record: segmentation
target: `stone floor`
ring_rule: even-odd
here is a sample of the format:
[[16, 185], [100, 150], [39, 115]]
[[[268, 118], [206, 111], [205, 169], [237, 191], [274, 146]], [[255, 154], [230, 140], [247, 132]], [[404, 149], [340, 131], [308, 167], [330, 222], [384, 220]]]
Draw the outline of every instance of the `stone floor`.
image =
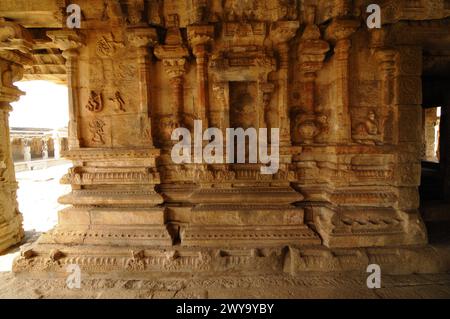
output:
[[394, 276], [382, 276], [382, 289], [368, 289], [366, 285], [366, 278], [359, 274], [319, 273], [308, 273], [293, 277], [288, 275], [284, 276], [228, 277], [203, 278], [178, 278], [153, 280], [110, 280], [98, 279], [84, 280], [80, 289], [67, 289], [63, 280], [23, 280], [8, 272], [0, 274], [0, 298], [125, 298], [139, 298], [143, 299], [160, 298], [212, 298], [216, 299], [241, 298], [323, 298], [380, 299], [389, 298], [410, 299], [436, 298], [445, 299], [450, 298], [450, 274], [445, 274]]
[[[205, 278], [193, 276], [189, 278], [172, 278], [149, 280], [109, 280], [98, 278], [84, 279], [80, 289], [71, 290], [67, 288], [64, 279], [54, 279], [44, 280], [30, 279], [26, 280], [11, 273], [11, 263], [18, 253], [19, 247], [15, 247], [0, 256], [0, 298], [446, 298], [450, 298], [450, 273], [442, 274], [382, 275], [381, 289], [368, 289], [366, 283], [367, 273], [304, 273], [294, 276], [289, 275], [259, 276], [250, 277], [236, 276]], [[20, 187], [18, 194], [20, 209], [24, 216], [24, 226], [26, 233], [25, 242], [31, 242], [37, 239], [40, 233], [49, 230], [57, 223], [57, 211], [62, 207], [56, 202], [59, 196], [69, 191], [68, 187], [59, 185], [59, 179], [67, 171], [68, 165], [61, 165], [44, 170], [23, 172], [16, 174]], [[428, 223], [431, 244], [450, 248], [450, 223]]]

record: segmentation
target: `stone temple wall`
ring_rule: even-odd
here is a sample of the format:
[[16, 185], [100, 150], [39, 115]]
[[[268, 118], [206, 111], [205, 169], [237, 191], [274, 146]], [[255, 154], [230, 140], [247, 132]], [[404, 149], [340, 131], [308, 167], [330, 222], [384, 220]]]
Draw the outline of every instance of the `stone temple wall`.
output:
[[[81, 29], [56, 28], [47, 31], [47, 41], [60, 50], [65, 60], [70, 103], [69, 149], [64, 155], [75, 164], [61, 181], [72, 186], [72, 191], [59, 200], [69, 206], [60, 212], [58, 225], [31, 246], [24, 247], [14, 266], [16, 272], [64, 271], [64, 265], [75, 263], [92, 272], [213, 271], [231, 268], [269, 270], [302, 255], [297, 249], [319, 248], [317, 257], [336, 258], [340, 255], [327, 255], [326, 249], [427, 245], [427, 233], [418, 211], [422, 136], [421, 84], [423, 53], [448, 37], [450, 9], [445, 1], [413, 1], [380, 1], [384, 19], [382, 28], [369, 30], [366, 24], [368, 1], [277, 1], [197, 0], [175, 1], [96, 1], [78, 0], [83, 14]], [[280, 128], [280, 162], [277, 174], [265, 175], [260, 172], [261, 164], [238, 164], [174, 163], [170, 154], [175, 142], [170, 138], [174, 128], [183, 127], [194, 132], [194, 120], [201, 120], [204, 128], [215, 127], [224, 132], [228, 127]], [[16, 56], [27, 55], [33, 42], [22, 43], [26, 31], [13, 22], [3, 20], [1, 29], [10, 32], [10, 37], [0, 36], [0, 64], [20, 68], [33, 62], [17, 60]], [[17, 91], [4, 82], [1, 89]], [[7, 154], [9, 146], [4, 145], [0, 154]], [[6, 178], [12, 183], [14, 179], [10, 173]], [[5, 100], [5, 111], [12, 98]]]

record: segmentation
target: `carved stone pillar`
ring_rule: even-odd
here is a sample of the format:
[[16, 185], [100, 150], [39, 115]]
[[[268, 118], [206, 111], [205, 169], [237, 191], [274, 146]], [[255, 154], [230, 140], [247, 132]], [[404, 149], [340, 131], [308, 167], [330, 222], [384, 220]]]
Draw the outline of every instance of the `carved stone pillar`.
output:
[[289, 42], [295, 35], [299, 27], [299, 21], [278, 21], [271, 26], [270, 37], [274, 44], [279, 56], [278, 84], [279, 90], [278, 112], [280, 121], [280, 142], [281, 146], [285, 145], [288, 146], [291, 144], [289, 98], [289, 63], [290, 59], [289, 52], [290, 47]]
[[397, 114], [396, 137], [396, 145], [397, 159], [395, 171], [395, 182], [398, 192], [398, 199], [397, 208], [407, 214], [408, 218], [406, 223], [407, 229], [408, 240], [412, 242], [423, 243], [427, 241], [425, 227], [422, 222], [418, 210], [420, 204], [419, 199], [418, 186], [420, 185], [421, 169], [422, 127], [422, 58], [422, 48], [417, 46], [398, 46], [394, 48], [399, 52], [396, 59], [394, 82], [393, 103]]
[[53, 135], [54, 147], [54, 159], [56, 159], [56, 160], [61, 158], [61, 147], [62, 139], [57, 133]]
[[48, 143], [49, 141], [47, 137], [44, 137], [42, 140], [42, 159], [48, 159], [49, 155], [48, 148]]
[[338, 95], [335, 101], [336, 110], [335, 115], [334, 124], [330, 126], [330, 131], [332, 131], [335, 142], [347, 143], [351, 141], [351, 124], [349, 102], [350, 91], [349, 90], [349, 81], [350, 77], [349, 60], [351, 45], [350, 36], [356, 31], [360, 24], [360, 22], [356, 20], [341, 18], [336, 18], [326, 30], [326, 39], [335, 44], [334, 51], [336, 62], [336, 91]]
[[195, 112], [200, 120], [203, 122], [203, 127], [209, 127], [208, 115], [209, 109], [209, 97], [208, 74], [208, 43], [213, 39], [214, 27], [209, 25], [196, 26], [188, 26], [188, 33], [189, 41], [193, 49], [193, 53], [196, 57], [197, 71], [197, 100]]
[[160, 131], [164, 140], [162, 144], [171, 144], [170, 138], [172, 131], [175, 127], [185, 125], [184, 120], [184, 76], [186, 72], [186, 57], [190, 56], [187, 49], [182, 43], [181, 33], [177, 27], [172, 28], [169, 28], [165, 45], [161, 45], [156, 47], [154, 52], [157, 58], [162, 60], [164, 70], [168, 76], [171, 87], [171, 108], [170, 113], [163, 116], [160, 120]]
[[24, 138], [24, 144], [23, 153], [24, 161], [28, 161], [27, 162], [31, 161], [32, 157], [31, 156], [31, 144], [30, 146], [31, 140], [28, 138]]
[[156, 29], [142, 29], [130, 29], [128, 35], [128, 40], [133, 46], [137, 48], [138, 59], [140, 104], [139, 109], [141, 121], [142, 143], [149, 147], [153, 146], [153, 142], [151, 124], [151, 97], [149, 88], [150, 86], [150, 77], [151, 73], [150, 66], [150, 62], [151, 54], [149, 48], [154, 46], [157, 42], [157, 36]]
[[78, 49], [84, 44], [83, 36], [75, 31], [49, 31], [47, 34], [59, 48], [63, 51], [63, 55], [66, 60], [67, 83], [69, 90], [69, 127], [68, 131], [69, 139], [69, 149], [79, 149], [81, 144], [81, 138], [79, 120], [79, 112], [80, 106], [78, 93], [79, 83], [79, 78], [78, 61], [79, 53]]
[[326, 52], [329, 50], [329, 44], [325, 41], [321, 39], [321, 34], [318, 26], [314, 24], [315, 8], [309, 8], [310, 14], [308, 14], [307, 25], [303, 33], [301, 38], [298, 52], [300, 61], [301, 85], [301, 92], [302, 100], [301, 109], [296, 117], [294, 141], [306, 144], [312, 144], [314, 139], [323, 129], [323, 124], [319, 120], [319, 115], [315, 109], [315, 88], [316, 74], [322, 67]]
[[32, 39], [25, 30], [21, 26], [8, 22], [0, 21], [0, 132], [0, 252], [20, 242], [24, 235], [22, 227], [22, 217], [18, 210], [18, 206], [16, 197], [17, 183], [15, 177], [15, 173], [11, 150], [9, 124], [9, 113], [12, 109], [10, 103], [18, 100], [20, 96], [25, 94], [12, 84], [23, 77], [23, 66], [32, 63], [31, 58], [28, 53], [32, 46]]
[[383, 118], [379, 128], [384, 143], [394, 143], [398, 138], [396, 132], [394, 123], [397, 113], [393, 105], [394, 89], [394, 77], [397, 52], [398, 51], [386, 48], [379, 48], [374, 50], [374, 55], [378, 62], [381, 73], [381, 95], [382, 105], [380, 117]]

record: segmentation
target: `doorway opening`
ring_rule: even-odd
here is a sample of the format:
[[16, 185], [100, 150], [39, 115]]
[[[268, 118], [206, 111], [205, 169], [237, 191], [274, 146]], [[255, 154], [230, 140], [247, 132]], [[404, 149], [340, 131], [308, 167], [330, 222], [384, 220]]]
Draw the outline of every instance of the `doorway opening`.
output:
[[[18, 88], [26, 94], [17, 102], [12, 104], [13, 110], [10, 114], [9, 120], [11, 149], [18, 184], [17, 199], [20, 211], [23, 217], [23, 226], [25, 233], [25, 238], [22, 244], [35, 241], [41, 233], [52, 229], [57, 223], [57, 212], [63, 208], [57, 201], [58, 197], [71, 191], [69, 186], [59, 184], [61, 178], [72, 164], [61, 158], [61, 153], [67, 149], [68, 99], [68, 89], [66, 85], [58, 84], [48, 81], [38, 81], [26, 81], [14, 83]], [[0, 271], [6, 271], [13, 259], [18, 253], [17, 247], [1, 257], [0, 266]]]
[[427, 224], [429, 233], [430, 243], [450, 240], [450, 236], [448, 230], [450, 226], [450, 143], [449, 139], [450, 127], [450, 52], [441, 51], [424, 51], [424, 67], [422, 79], [423, 100], [422, 109], [422, 168], [421, 183], [419, 188], [420, 198], [420, 207], [422, 215]]

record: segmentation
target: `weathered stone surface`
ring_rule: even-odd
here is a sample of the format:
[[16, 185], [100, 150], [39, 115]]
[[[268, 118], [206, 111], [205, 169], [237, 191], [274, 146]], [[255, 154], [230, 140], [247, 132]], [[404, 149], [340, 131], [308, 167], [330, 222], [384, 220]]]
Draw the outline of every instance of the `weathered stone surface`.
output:
[[[21, 94], [12, 85], [31, 58], [26, 50], [44, 48], [58, 60], [54, 74], [61, 74], [61, 57], [65, 58], [65, 75], [69, 89], [69, 149], [64, 156], [75, 164], [61, 181], [72, 186], [72, 191], [59, 199], [69, 207], [60, 212], [58, 225], [31, 247], [25, 248], [13, 267], [17, 273], [59, 273], [65, 264], [75, 263], [90, 272], [124, 276], [137, 272], [143, 276], [156, 272], [225, 272], [234, 269], [251, 273], [306, 270], [350, 270], [378, 259], [378, 254], [362, 253], [358, 249], [392, 249], [400, 245], [426, 249], [427, 233], [418, 211], [422, 136], [422, 82], [424, 53], [433, 52], [449, 60], [448, 19], [450, 10], [446, 1], [380, 1], [384, 16], [382, 29], [369, 31], [365, 23], [366, 1], [277, 1], [273, 0], [255, 1], [94, 1], [78, 0], [83, 12], [82, 28], [71, 30], [55, 26], [50, 16], [62, 2], [45, 0], [40, 21], [33, 23], [18, 11], [35, 12], [35, 1], [0, 4], [0, 14], [17, 22], [0, 22], [0, 65], [2, 73], [0, 127], [0, 250], [20, 240], [20, 215], [16, 212], [14, 175], [11, 169], [7, 116], [8, 104]], [[275, 175], [262, 175], [259, 164], [175, 164], [171, 157], [173, 129], [183, 126], [193, 133], [195, 120], [202, 120], [203, 128], [216, 127], [224, 132], [228, 127], [280, 128], [280, 167]], [[35, 44], [21, 25], [49, 30], [46, 37], [34, 30]], [[44, 65], [42, 55], [33, 63]], [[319, 259], [317, 267], [308, 267], [315, 259]], [[40, 76], [53, 70], [44, 67]], [[327, 249], [341, 249], [345, 252], [331, 252]], [[304, 252], [302, 247], [314, 247]]]

